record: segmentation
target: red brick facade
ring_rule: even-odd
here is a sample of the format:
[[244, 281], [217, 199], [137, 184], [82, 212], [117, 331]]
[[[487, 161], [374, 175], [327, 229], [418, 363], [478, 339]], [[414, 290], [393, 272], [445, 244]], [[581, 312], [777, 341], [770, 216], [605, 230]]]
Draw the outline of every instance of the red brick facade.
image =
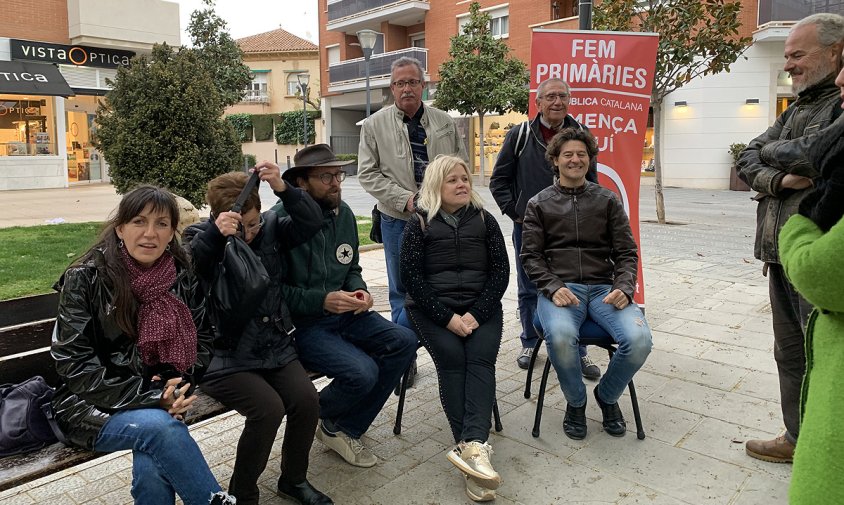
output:
[[[468, 13], [470, 2], [450, 0], [429, 0], [430, 8], [422, 24], [407, 27], [382, 23], [378, 30], [384, 34], [386, 52], [410, 47], [410, 35], [421, 32], [425, 33], [425, 46], [428, 50], [428, 71], [433, 81], [439, 80], [438, 69], [443, 61], [447, 60], [451, 37], [457, 33], [459, 15]], [[509, 36], [506, 40], [512, 50], [511, 54], [529, 65], [531, 36], [533, 28], [578, 29], [578, 20], [569, 16], [578, 0], [512, 0], [508, 2], [500, 0], [478, 0], [482, 9], [507, 6], [509, 13]], [[322, 95], [327, 95], [328, 80], [326, 46], [340, 43], [340, 61], [363, 56], [359, 47], [349, 45], [358, 43], [354, 33], [344, 37], [343, 33], [327, 31], [327, 0], [319, 0], [320, 52], [321, 67], [325, 74], [322, 84]], [[758, 0], [748, 0], [743, 2], [741, 17], [742, 25], [741, 35], [748, 36], [756, 30]], [[557, 7], [556, 15], [562, 20], [554, 22], [554, 3]]]
[[67, 0], [40, 0], [36, 2], [29, 0], [2, 0], [2, 14], [0, 14], [0, 37], [4, 37], [49, 42], [60, 44], [69, 44]]

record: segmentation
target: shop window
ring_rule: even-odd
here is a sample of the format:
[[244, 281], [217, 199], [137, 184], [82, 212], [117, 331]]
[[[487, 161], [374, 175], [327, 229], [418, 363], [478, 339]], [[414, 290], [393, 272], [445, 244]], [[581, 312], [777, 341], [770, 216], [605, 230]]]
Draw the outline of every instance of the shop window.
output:
[[0, 156], [26, 156], [53, 155], [57, 154], [55, 139], [55, 122], [52, 98], [21, 99], [18, 95], [0, 95]]
[[68, 182], [72, 183], [102, 180], [103, 166], [102, 154], [94, 147], [97, 127], [95, 120], [98, 101], [96, 97], [79, 95], [67, 99], [65, 105], [65, 118], [66, 130], [65, 137], [67, 157]]
[[649, 106], [647, 127], [645, 133], [643, 152], [643, 156], [641, 166], [641, 170], [644, 172], [654, 172], [654, 124], [653, 111], [652, 107]]
[[777, 100], [776, 117], [779, 117], [788, 107], [795, 99], [792, 97], [779, 97]]

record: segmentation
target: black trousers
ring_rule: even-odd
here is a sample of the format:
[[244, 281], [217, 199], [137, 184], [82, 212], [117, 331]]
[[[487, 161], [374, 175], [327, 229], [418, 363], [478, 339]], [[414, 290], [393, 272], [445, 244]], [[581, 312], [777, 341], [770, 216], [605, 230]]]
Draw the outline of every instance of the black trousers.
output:
[[805, 343], [804, 331], [812, 308], [811, 304], [800, 295], [788, 280], [781, 265], [768, 262], [769, 292], [772, 312], [774, 341], [774, 355], [778, 370], [783, 418], [786, 429], [785, 437], [792, 443], [796, 443], [799, 434], [800, 416], [799, 412], [802, 383], [806, 368]]
[[305, 481], [309, 462], [309, 452], [313, 441], [319, 413], [319, 398], [316, 390], [298, 359], [281, 368], [266, 370], [255, 370], [235, 373], [215, 380], [202, 383], [201, 388], [213, 398], [246, 417], [244, 428], [238, 443], [235, 465], [228, 492], [236, 497], [239, 505], [258, 504], [259, 492], [257, 481], [266, 466], [276, 434], [284, 416], [288, 417], [282, 448], [280, 467], [282, 480], [295, 484]]
[[492, 409], [495, 398], [495, 364], [501, 341], [503, 321], [501, 310], [468, 336], [460, 337], [443, 327], [437, 325], [418, 310], [409, 308], [408, 317], [417, 334], [433, 359], [437, 373], [441, 401], [456, 442], [473, 440], [486, 442], [490, 431]]

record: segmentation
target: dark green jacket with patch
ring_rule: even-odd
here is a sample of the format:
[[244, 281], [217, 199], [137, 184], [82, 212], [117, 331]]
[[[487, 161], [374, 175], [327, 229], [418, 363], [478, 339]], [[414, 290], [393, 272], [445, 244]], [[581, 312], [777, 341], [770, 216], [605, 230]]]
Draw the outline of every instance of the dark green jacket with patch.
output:
[[[354, 291], [359, 289], [366, 290], [367, 286], [362, 277], [358, 251], [359, 243], [356, 220], [351, 208], [343, 201], [336, 210], [323, 210], [323, 221], [321, 229], [308, 241], [286, 252], [289, 268], [285, 283], [282, 288], [295, 323], [299, 324], [328, 315], [322, 306], [328, 293], [339, 290]], [[287, 214], [282, 205], [276, 205], [273, 209], [281, 215]]]

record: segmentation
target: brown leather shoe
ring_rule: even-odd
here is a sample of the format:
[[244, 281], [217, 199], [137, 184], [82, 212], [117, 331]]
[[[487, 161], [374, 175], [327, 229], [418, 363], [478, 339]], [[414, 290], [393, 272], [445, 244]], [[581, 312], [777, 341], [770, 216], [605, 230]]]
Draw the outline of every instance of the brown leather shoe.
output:
[[763, 461], [775, 463], [792, 463], [795, 445], [786, 439], [784, 434], [772, 440], [748, 440], [745, 447], [747, 455]]

